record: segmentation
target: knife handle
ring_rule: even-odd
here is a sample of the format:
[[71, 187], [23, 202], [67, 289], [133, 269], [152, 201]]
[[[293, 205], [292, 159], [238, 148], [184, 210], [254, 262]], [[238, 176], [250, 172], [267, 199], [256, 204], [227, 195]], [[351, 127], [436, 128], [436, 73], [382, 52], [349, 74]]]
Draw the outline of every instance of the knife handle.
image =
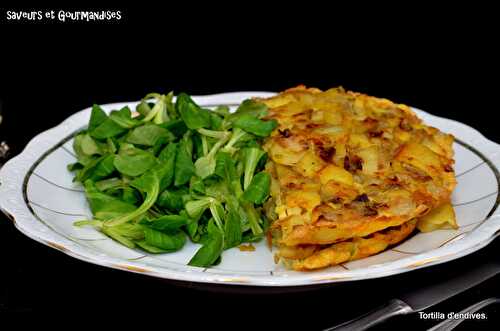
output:
[[413, 312], [412, 308], [404, 302], [398, 299], [393, 299], [382, 306], [366, 314], [344, 323], [325, 330], [323, 331], [360, 331], [365, 330], [378, 324], [394, 316], [399, 315], [407, 314]]

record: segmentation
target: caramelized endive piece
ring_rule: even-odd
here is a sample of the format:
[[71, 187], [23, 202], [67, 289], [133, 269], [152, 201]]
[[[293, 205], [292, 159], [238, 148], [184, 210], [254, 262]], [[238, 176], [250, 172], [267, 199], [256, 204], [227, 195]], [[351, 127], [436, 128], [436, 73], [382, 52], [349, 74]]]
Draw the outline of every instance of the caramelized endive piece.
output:
[[451, 204], [452, 203], [447, 203], [432, 210], [427, 214], [419, 219], [417, 225], [418, 230], [422, 232], [428, 232], [436, 230], [436, 229], [449, 228], [457, 229], [458, 227], [455, 217], [455, 213]]

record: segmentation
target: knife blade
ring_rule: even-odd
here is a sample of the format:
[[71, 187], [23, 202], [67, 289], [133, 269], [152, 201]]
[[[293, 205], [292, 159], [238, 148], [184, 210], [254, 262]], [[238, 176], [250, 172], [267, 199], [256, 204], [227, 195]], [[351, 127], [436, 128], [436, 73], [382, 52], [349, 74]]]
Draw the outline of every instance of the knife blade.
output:
[[325, 330], [329, 331], [333, 330], [338, 331], [362, 331], [374, 326], [394, 316], [414, 313], [428, 308], [469, 289], [487, 280], [500, 273], [500, 262], [489, 262], [467, 270], [451, 278], [438, 281], [431, 285], [421, 288], [410, 290], [399, 295], [397, 299], [393, 299], [382, 306], [366, 314], [347, 322]]

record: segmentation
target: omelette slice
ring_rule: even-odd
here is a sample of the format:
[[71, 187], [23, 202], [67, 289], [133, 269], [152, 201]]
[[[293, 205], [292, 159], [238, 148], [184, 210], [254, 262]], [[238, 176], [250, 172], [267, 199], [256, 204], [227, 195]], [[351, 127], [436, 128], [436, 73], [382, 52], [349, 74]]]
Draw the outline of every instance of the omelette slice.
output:
[[389, 246], [397, 244], [407, 238], [414, 230], [417, 222], [415, 219], [396, 227], [390, 227], [381, 231], [373, 233], [366, 237], [360, 238], [356, 237], [348, 240], [333, 244], [324, 247], [317, 245], [302, 247], [297, 246], [293, 247], [289, 246], [283, 246], [280, 250], [276, 257], [282, 260], [287, 267], [298, 271], [304, 271], [322, 268], [355, 260], [373, 255], [385, 250]]
[[[301, 86], [284, 91], [275, 97], [259, 100], [269, 107], [268, 119], [277, 119], [279, 126], [266, 141], [263, 147], [270, 157], [265, 169], [272, 175], [271, 196], [265, 207], [269, 217], [274, 219], [271, 229], [272, 241], [278, 248], [277, 258], [286, 261], [286, 265], [298, 270], [309, 270], [345, 262], [344, 248], [361, 242], [364, 248], [374, 246], [373, 250], [365, 249], [363, 254], [351, 254], [348, 260], [372, 255], [405, 238], [416, 226], [423, 231], [430, 231], [445, 226], [456, 227], [455, 217], [450, 202], [451, 194], [456, 184], [453, 166], [452, 136], [424, 124], [409, 107], [386, 100], [336, 88], [325, 91]], [[380, 239], [387, 227], [401, 235], [393, 235], [401, 240], [382, 239], [377, 242], [389, 242], [384, 246], [367, 237], [372, 235]], [[286, 252], [303, 252], [290, 259]]]

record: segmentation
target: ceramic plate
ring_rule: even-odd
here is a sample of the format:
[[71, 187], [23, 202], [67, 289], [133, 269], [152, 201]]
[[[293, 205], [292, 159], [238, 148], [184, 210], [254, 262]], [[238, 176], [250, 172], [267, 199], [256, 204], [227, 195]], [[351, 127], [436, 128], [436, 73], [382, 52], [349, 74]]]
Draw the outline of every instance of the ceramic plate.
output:
[[[447, 119], [437, 117], [416, 109], [417, 114], [428, 124], [454, 135], [456, 139], [454, 146], [456, 163], [455, 168], [458, 184], [452, 198], [459, 226], [458, 230], [439, 230], [428, 233], [418, 233], [392, 249], [377, 255], [315, 272], [296, 272], [287, 270], [273, 262], [272, 253], [263, 242], [257, 244], [255, 252], [243, 252], [236, 248], [224, 252], [221, 264], [211, 268], [199, 268], [186, 265], [199, 246], [190, 242], [179, 252], [160, 255], [151, 255], [122, 246], [89, 227], [77, 228], [72, 225], [74, 221], [89, 218], [91, 214], [81, 186], [72, 182], [72, 174], [66, 170], [66, 165], [75, 161], [72, 145], [74, 134], [84, 128], [90, 116], [90, 107], [73, 115], [58, 126], [38, 135], [30, 142], [22, 153], [8, 162], [0, 171], [0, 206], [19, 230], [31, 238], [81, 260], [105, 266], [162, 278], [193, 282], [246, 285], [251, 286], [299, 286], [367, 279], [396, 274], [452, 260], [478, 250], [492, 241], [500, 227], [498, 190], [500, 181], [497, 168], [500, 164], [500, 145], [489, 141], [477, 131], [463, 124]], [[223, 104], [233, 108], [243, 100], [252, 96], [266, 97], [274, 94], [265, 92], [238, 92], [196, 97], [195, 101], [206, 108]], [[135, 110], [136, 102], [103, 105], [106, 112], [127, 105]]]

